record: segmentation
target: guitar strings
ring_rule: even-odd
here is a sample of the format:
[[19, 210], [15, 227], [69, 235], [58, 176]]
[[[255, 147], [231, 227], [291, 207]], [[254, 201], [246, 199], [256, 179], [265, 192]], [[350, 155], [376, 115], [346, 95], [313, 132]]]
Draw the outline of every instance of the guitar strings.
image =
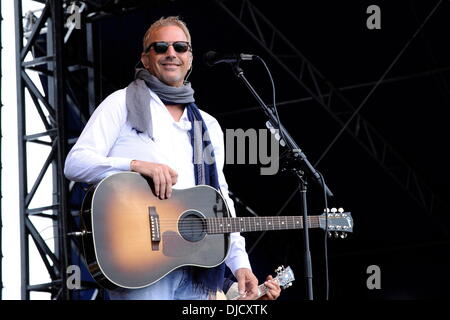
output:
[[[164, 220], [164, 223], [160, 223], [158, 227], [166, 229], [168, 228], [177, 229], [180, 227], [187, 227], [189, 232], [201, 232], [208, 231], [208, 233], [226, 233], [241, 232], [264, 231], [264, 230], [269, 231], [273, 230], [273, 231], [290, 229], [294, 229], [303, 228], [303, 223], [299, 224], [291, 222], [287, 222], [283, 227], [280, 223], [277, 228], [270, 229], [270, 227], [268, 224], [264, 229], [262, 225], [255, 225], [255, 224], [244, 226], [238, 226], [231, 224], [225, 224], [221, 226], [216, 224], [207, 224], [199, 227], [198, 219], [196, 222], [187, 222], [185, 221], [181, 223], [177, 221], [170, 223]], [[310, 220], [308, 224], [310, 228], [316, 228], [320, 227], [320, 223]], [[276, 225], [274, 224], [271, 226], [276, 227]], [[228, 231], [229, 228], [233, 231]]]
[[[181, 220], [177, 218], [173, 219], [165, 218], [158, 218], [159, 222], [166, 222], [189, 221], [197, 221], [195, 222], [202, 221], [218, 221], [221, 219], [225, 219], [221, 221], [233, 222], [238, 221], [236, 222], [251, 223], [260, 223], [270, 222], [268, 218], [263, 217], [263, 221], [257, 218], [250, 217], [251, 221], [245, 218], [235, 217], [230, 218], [201, 218], [203, 219], [195, 218], [185, 218], [181, 219]], [[281, 222], [292, 222], [293, 217], [285, 217], [287, 218], [281, 217], [275, 217], [274, 219], [270, 218], [272, 221]], [[310, 223], [318, 223], [322, 220], [326, 220], [324, 218], [316, 219], [318, 218], [307, 219]], [[294, 220], [303, 222], [303, 217], [298, 218]]]
[[[265, 221], [249, 220], [245, 221], [231, 220], [224, 220], [220, 221], [219, 218], [212, 218], [200, 220], [193, 218], [187, 218], [182, 220], [176, 219], [159, 219], [159, 225], [176, 224], [187, 225], [191, 225], [206, 224], [212, 226], [219, 227], [220, 225], [231, 226], [235, 226], [239, 225], [244, 227], [250, 225], [254, 226], [255, 225], [276, 225], [280, 226], [285, 225], [303, 225], [303, 220], [290, 221], [286, 220], [279, 220]], [[308, 225], [321, 225], [320, 221], [314, 220], [308, 220]]]

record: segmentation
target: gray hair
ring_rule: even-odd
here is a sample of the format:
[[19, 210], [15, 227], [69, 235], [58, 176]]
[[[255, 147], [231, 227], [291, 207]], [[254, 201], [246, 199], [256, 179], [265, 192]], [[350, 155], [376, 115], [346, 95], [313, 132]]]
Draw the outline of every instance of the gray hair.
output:
[[143, 40], [143, 50], [145, 50], [152, 32], [162, 27], [169, 26], [177, 26], [181, 29], [182, 29], [186, 36], [188, 42], [191, 43], [191, 37], [188, 29], [185, 23], [177, 16], [170, 16], [166, 18], [162, 17], [151, 25], [145, 34]]

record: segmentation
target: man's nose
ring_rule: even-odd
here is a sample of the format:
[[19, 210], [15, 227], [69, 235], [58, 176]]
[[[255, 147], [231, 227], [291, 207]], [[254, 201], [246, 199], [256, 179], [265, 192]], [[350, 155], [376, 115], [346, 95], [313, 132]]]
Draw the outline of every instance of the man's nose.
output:
[[176, 57], [176, 51], [174, 49], [173, 45], [170, 45], [167, 50], [166, 53], [167, 56]]

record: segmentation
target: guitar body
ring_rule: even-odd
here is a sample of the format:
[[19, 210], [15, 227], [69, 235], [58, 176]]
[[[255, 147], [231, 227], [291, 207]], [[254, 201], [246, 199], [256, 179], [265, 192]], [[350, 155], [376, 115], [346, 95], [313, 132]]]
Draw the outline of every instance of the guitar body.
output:
[[[221, 194], [214, 188], [202, 185], [187, 189], [174, 189], [170, 199], [160, 200], [153, 193], [149, 181], [139, 174], [131, 172], [124, 172], [111, 175], [89, 190], [83, 202], [81, 213], [84, 250], [90, 273], [99, 284], [109, 289], [120, 287], [133, 289], [147, 286], [157, 281], [172, 271], [182, 266], [214, 267], [223, 262], [227, 256], [230, 242], [229, 234], [206, 234], [205, 218], [221, 218], [229, 216], [229, 210]], [[158, 218], [156, 225], [152, 227], [151, 216]]]

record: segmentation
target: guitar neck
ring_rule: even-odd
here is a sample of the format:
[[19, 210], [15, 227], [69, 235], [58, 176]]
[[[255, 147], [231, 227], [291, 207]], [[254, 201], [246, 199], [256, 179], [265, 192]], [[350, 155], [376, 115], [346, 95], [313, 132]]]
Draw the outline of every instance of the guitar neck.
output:
[[[303, 216], [272, 216], [270, 217], [236, 217], [214, 218], [206, 218], [207, 226], [207, 233], [210, 234], [231, 233], [236, 232], [246, 232], [293, 229], [303, 229]], [[307, 216], [307, 223], [309, 228], [320, 228], [322, 216]]]
[[263, 284], [262, 284], [258, 286], [258, 295], [256, 299], [257, 299], [267, 294], [268, 288]]

